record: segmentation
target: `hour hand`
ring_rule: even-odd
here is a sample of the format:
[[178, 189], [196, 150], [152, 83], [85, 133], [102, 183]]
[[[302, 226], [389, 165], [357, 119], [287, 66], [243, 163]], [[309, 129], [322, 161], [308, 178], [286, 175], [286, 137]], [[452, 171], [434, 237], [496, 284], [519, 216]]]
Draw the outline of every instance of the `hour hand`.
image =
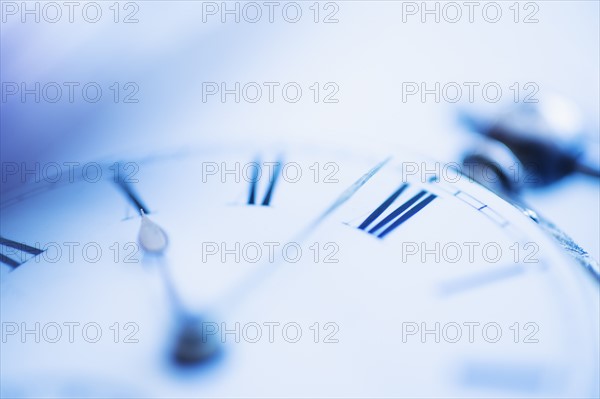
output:
[[163, 256], [168, 246], [168, 238], [166, 232], [157, 224], [148, 218], [141, 209], [142, 218], [138, 238], [139, 244], [145, 253], [156, 256], [159, 262], [159, 270], [164, 284], [167, 290], [170, 302], [178, 320], [177, 335], [174, 351], [174, 360], [180, 365], [191, 365], [203, 363], [215, 357], [219, 352], [220, 348], [214, 338], [206, 336], [203, 326], [203, 318], [192, 314], [186, 310], [175, 288]]

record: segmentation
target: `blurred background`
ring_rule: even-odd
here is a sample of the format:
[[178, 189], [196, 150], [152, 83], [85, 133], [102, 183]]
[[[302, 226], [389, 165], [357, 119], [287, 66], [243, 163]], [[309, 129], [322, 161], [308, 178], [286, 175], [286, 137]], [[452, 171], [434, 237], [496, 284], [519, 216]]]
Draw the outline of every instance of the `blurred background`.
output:
[[[177, 1], [20, 2], [2, 1], [0, 138], [2, 163], [82, 162], [114, 156], [149, 153], [165, 147], [212, 141], [233, 142], [241, 140], [305, 142], [317, 146], [326, 142], [359, 148], [374, 145], [389, 149], [407, 147], [442, 161], [457, 161], [477, 137], [458, 121], [460, 112], [487, 115], [556, 93], [574, 101], [580, 108], [590, 145], [598, 152], [600, 43], [599, 34], [600, 4], [595, 1], [446, 2], [345, 1], [325, 2], [211, 2]], [[571, 235], [596, 258], [600, 256], [600, 193], [597, 179], [574, 175], [549, 187], [526, 193], [524, 199]], [[2, 178], [2, 193], [18, 183]]]

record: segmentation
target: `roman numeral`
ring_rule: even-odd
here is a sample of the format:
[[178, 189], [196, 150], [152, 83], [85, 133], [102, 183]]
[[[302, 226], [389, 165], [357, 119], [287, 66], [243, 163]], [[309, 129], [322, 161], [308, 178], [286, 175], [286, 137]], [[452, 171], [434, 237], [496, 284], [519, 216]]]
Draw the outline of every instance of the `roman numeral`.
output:
[[275, 163], [271, 176], [268, 176], [269, 173], [263, 173], [269, 171], [269, 168], [262, 170], [259, 162], [256, 161], [257, 167], [253, 169], [253, 175], [250, 182], [250, 187], [247, 205], [258, 205], [257, 199], [258, 185], [259, 180], [266, 175], [269, 180], [267, 190], [260, 204], [262, 206], [269, 206], [273, 196], [274, 189], [280, 174], [282, 166], [282, 162], [279, 161]]
[[358, 229], [367, 231], [369, 233], [375, 235], [379, 238], [383, 238], [424, 208], [436, 198], [436, 195], [431, 194], [424, 190], [421, 191], [402, 204], [382, 220], [378, 223], [371, 227], [374, 223], [396, 200], [408, 187], [408, 184], [403, 184], [378, 207], [359, 225]]
[[[0, 245], [6, 247], [11, 248], [15, 251], [7, 251], [0, 254], [0, 262], [9, 266], [15, 269], [27, 261], [25, 259], [26, 254], [35, 256], [39, 255], [44, 252], [43, 250], [29, 246], [25, 244], [16, 242], [2, 237], [0, 237]], [[14, 258], [21, 259], [23, 261], [16, 260]], [[8, 255], [14, 256], [10, 258]]]

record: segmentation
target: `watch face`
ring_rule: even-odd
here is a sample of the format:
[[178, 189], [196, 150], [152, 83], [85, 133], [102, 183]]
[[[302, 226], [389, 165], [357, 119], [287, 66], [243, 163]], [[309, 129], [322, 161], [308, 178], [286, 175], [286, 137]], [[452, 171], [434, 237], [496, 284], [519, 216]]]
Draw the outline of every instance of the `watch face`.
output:
[[377, 151], [286, 145], [275, 147], [237, 144], [204, 146], [120, 157], [61, 169], [2, 197], [1, 213], [2, 397], [268, 397], [285, 396], [310, 397], [586, 397], [598, 395], [598, 287], [587, 271], [570, 258], [526, 215], [484, 188], [468, 180], [457, 165], [441, 164], [399, 148]]
[[237, 1], [32, 1], [0, 0], [0, 398], [600, 398], [600, 271], [592, 259], [600, 257], [600, 186], [598, 182], [598, 146], [600, 1]]

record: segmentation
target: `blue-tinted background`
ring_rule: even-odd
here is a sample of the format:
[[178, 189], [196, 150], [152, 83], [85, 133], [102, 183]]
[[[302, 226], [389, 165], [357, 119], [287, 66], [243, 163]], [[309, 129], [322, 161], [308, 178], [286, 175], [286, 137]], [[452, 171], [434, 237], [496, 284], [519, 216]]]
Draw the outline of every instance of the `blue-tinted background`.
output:
[[[598, 146], [599, 72], [599, 4], [595, 1], [541, 1], [533, 9], [521, 2], [518, 18], [508, 2], [500, 2], [503, 14], [498, 23], [489, 23], [483, 16], [483, 3], [474, 10], [472, 23], [464, 6], [458, 23], [450, 23], [455, 11], [438, 2], [440, 22], [435, 22], [436, 14], [407, 13], [406, 2], [366, 1], [336, 2], [336, 9], [321, 3], [317, 24], [311, 3], [300, 2], [303, 15], [297, 23], [286, 22], [280, 7], [275, 9], [272, 24], [263, 6], [261, 20], [252, 24], [253, 10], [238, 2], [240, 23], [233, 14], [221, 14], [222, 7], [235, 8], [237, 3], [207, 3], [188, 1], [147, 1], [131, 3], [120, 2], [118, 17], [112, 2], [99, 2], [102, 15], [95, 17], [97, 6], [83, 10], [87, 3], [78, 3], [69, 22], [68, 7], [60, 6], [61, 17], [45, 2], [2, 2], [1, 77], [4, 86], [1, 107], [1, 154], [3, 162], [86, 161], [131, 151], [151, 151], [160, 146], [209, 140], [233, 141], [240, 138], [297, 139], [359, 144], [364, 142], [408, 146], [445, 161], [456, 159], [473, 138], [456, 121], [457, 109], [499, 109], [512, 102], [511, 84], [533, 82], [539, 87], [537, 99], [556, 92], [579, 103], [594, 144]], [[598, 183], [593, 180], [576, 177], [531, 197], [532, 204], [564, 228], [598, 257], [599, 219]], [[229, 100], [224, 105], [214, 97], [202, 102], [202, 82], [271, 82], [298, 82], [304, 89], [304, 98], [298, 103], [260, 101], [254, 104]], [[435, 82], [498, 82], [505, 92], [497, 105], [483, 100], [480, 92], [473, 103], [466, 101], [466, 91], [460, 103], [418, 101], [418, 95], [403, 103], [402, 82], [426, 82], [431, 88]], [[59, 102], [35, 101], [35, 95], [8, 95], [6, 84], [25, 82], [30, 87], [54, 82], [98, 83], [104, 91], [98, 103], [85, 102], [76, 88], [72, 104], [65, 86]], [[308, 87], [314, 82], [338, 84], [337, 104], [311, 103]], [[134, 97], [138, 103], [123, 103], [123, 96], [132, 91], [131, 81], [139, 89]], [[110, 87], [118, 81], [121, 98], [115, 103]], [[322, 23], [329, 14], [333, 23]]]
[[[3, 164], [15, 162], [32, 169], [36, 163], [82, 162], [106, 158], [126, 159], [170, 148], [215, 141], [234, 144], [240, 141], [274, 142], [301, 141], [316, 146], [324, 143], [355, 148], [378, 146], [392, 151], [407, 147], [443, 161], [458, 161], [465, 150], [476, 144], [476, 137], [458, 122], [459, 111], [495, 113], [515, 104], [509, 87], [534, 83], [539, 89], [535, 96], [541, 101], [553, 92], [575, 101], [581, 109], [590, 147], [598, 147], [600, 96], [600, 4], [596, 1], [543, 1], [519, 3], [518, 23], [514, 21], [513, 2], [499, 2], [504, 16], [494, 24], [482, 17], [483, 2], [475, 11], [472, 23], [465, 14], [456, 24], [430, 14], [404, 15], [406, 2], [380, 1], [319, 2], [318, 22], [314, 22], [313, 2], [298, 2], [303, 13], [298, 23], [286, 21], [278, 7], [271, 23], [265, 13], [256, 24], [229, 14], [206, 14], [208, 2], [180, 1], [141, 1], [116, 3], [119, 13], [115, 22], [115, 2], [97, 2], [103, 14], [93, 23], [82, 15], [83, 1], [76, 9], [70, 23], [67, 8], [61, 5], [62, 16], [54, 24], [55, 12], [46, 2], [1, 2], [0, 77], [2, 82], [0, 152]], [[545, 189], [526, 193], [525, 200], [570, 234], [596, 258], [600, 257], [600, 188], [596, 179], [576, 175]], [[304, 90], [301, 102], [284, 102], [279, 91], [273, 104], [264, 97], [256, 103], [211, 97], [203, 102], [203, 84], [225, 82], [229, 87], [250, 82], [297, 82]], [[465, 92], [458, 103], [428, 97], [422, 102], [417, 95], [403, 101], [403, 82], [426, 83], [429, 87], [450, 82], [496, 83], [505, 91], [497, 104], [483, 100], [480, 90], [472, 103]], [[62, 98], [55, 103], [35, 94], [10, 93], [10, 88], [44, 86], [55, 82], [63, 88]], [[337, 85], [336, 103], [314, 102], [309, 88], [315, 83]], [[92, 81], [104, 90], [98, 102], [85, 101], [80, 89]], [[24, 183], [19, 179], [2, 180], [2, 194]], [[243, 8], [248, 3], [216, 2], [211, 7]], [[76, 86], [73, 102], [69, 100], [65, 81]], [[41, 12], [38, 22], [35, 14], [23, 13], [23, 7]], [[444, 7], [447, 3], [427, 2], [429, 8]], [[523, 22], [535, 9], [534, 21]], [[56, 212], [68, 212], [65, 206], [51, 209]], [[330, 24], [322, 21], [335, 10]], [[125, 102], [125, 95], [132, 94], [131, 102]], [[190, 183], [198, 177], [190, 174]]]

